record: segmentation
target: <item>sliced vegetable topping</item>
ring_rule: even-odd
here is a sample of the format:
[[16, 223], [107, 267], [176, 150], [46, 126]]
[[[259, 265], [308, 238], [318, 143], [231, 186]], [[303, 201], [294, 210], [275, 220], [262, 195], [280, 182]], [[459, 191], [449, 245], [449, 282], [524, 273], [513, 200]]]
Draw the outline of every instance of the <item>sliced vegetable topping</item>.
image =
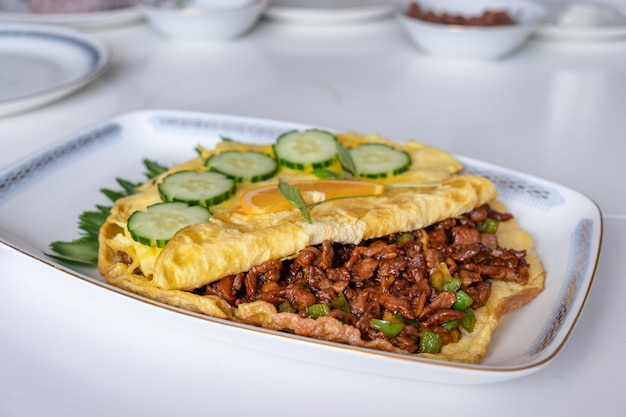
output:
[[474, 328], [476, 321], [475, 313], [473, 309], [469, 306], [465, 311], [466, 315], [465, 316], [461, 321], [461, 326], [466, 330], [469, 332], [472, 332]]
[[331, 308], [336, 309], [343, 311], [347, 313], [350, 313], [351, 311], [349, 303], [343, 293], [341, 293], [337, 295], [337, 296], [330, 304]]
[[307, 309], [307, 312], [311, 318], [316, 319], [320, 317], [327, 316], [325, 315], [329, 314], [331, 309], [329, 305], [325, 303], [320, 303], [309, 306]]
[[482, 222], [477, 224], [476, 226], [477, 230], [481, 233], [496, 233], [498, 229], [499, 223], [496, 219], [489, 218]]
[[446, 329], [449, 330], [455, 329], [459, 324], [459, 319], [455, 319], [442, 324], [441, 326]]
[[420, 333], [419, 346], [419, 351], [422, 353], [429, 353], [434, 354], [439, 353], [443, 343], [441, 336], [436, 333], [425, 328], [423, 328]]
[[322, 130], [310, 129], [302, 132], [296, 131], [287, 132], [278, 138], [274, 147], [274, 151], [279, 164], [298, 170], [319, 169], [324, 168], [332, 164], [336, 157], [337, 153], [336, 143], [337, 139], [330, 133]]
[[196, 205], [207, 207], [218, 204], [226, 200], [233, 195], [236, 189], [236, 185], [234, 180], [219, 172], [211, 172], [179, 171], [165, 177], [158, 188], [162, 198], [165, 202], [182, 202], [192, 205]]
[[278, 167], [276, 160], [267, 154], [255, 151], [244, 151], [232, 150], [216, 154], [207, 159], [205, 165], [214, 171], [220, 172], [232, 178], [237, 182], [256, 182], [268, 179], [275, 175]]
[[182, 202], [167, 202], [165, 203], [158, 203], [148, 207], [146, 212], [140, 211], [135, 212], [128, 218], [128, 229], [131, 236], [134, 240], [142, 244], [150, 246], [164, 247], [166, 244], [177, 231], [189, 225], [207, 222], [210, 216], [210, 212], [207, 208], [199, 206], [191, 206]]
[[469, 307], [470, 307], [473, 302], [472, 298], [466, 293], [462, 290], [459, 290], [456, 294], [456, 300], [452, 306], [453, 309], [459, 311], [464, 311]]
[[454, 292], [458, 291], [461, 287], [462, 285], [462, 281], [460, 278], [452, 277], [444, 277], [443, 282], [442, 290], [446, 292]]
[[297, 312], [293, 305], [287, 301], [285, 301], [280, 304], [279, 303], [278, 310], [280, 312], [284, 312], [295, 313]]
[[411, 159], [408, 153], [402, 150], [398, 150], [386, 144], [374, 143], [366, 143], [354, 148], [348, 149], [355, 166], [356, 173], [359, 177], [375, 179], [378, 178], [384, 178], [397, 175], [402, 173], [408, 171], [411, 165]]
[[414, 241], [415, 239], [412, 233], [403, 233], [398, 239], [398, 243], [404, 243]]
[[391, 338], [395, 337], [404, 329], [405, 325], [400, 322], [391, 322], [386, 320], [374, 319], [370, 319], [370, 325], [384, 333], [387, 337]]

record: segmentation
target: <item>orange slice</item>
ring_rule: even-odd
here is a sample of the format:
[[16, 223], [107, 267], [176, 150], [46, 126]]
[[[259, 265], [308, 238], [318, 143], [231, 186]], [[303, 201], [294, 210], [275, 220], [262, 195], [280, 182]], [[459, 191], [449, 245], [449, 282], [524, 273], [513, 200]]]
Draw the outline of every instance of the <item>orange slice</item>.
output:
[[[369, 195], [382, 194], [384, 190], [384, 185], [371, 182], [336, 180], [312, 180], [310, 181], [299, 181], [289, 182], [290, 185], [299, 189], [305, 201], [309, 204], [337, 197], [362, 196]], [[262, 213], [269, 213], [278, 211], [287, 210], [294, 208], [279, 192], [277, 184], [270, 185], [247, 190], [241, 197], [241, 205], [245, 213], [249, 214]]]

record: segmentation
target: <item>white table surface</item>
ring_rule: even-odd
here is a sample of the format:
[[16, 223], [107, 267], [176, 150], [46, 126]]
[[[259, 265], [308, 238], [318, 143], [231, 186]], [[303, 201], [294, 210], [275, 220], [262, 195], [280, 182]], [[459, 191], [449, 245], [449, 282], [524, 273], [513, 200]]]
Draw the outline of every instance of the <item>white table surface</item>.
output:
[[338, 28], [310, 28], [264, 21], [247, 36], [230, 44], [182, 43], [167, 41], [142, 24], [92, 32], [112, 46], [114, 65], [94, 83], [59, 102], [18, 115], [0, 118], [0, 169], [93, 124], [116, 115], [139, 109], [189, 110], [301, 122], [317, 126], [379, 134], [395, 140], [416, 139], [456, 153], [535, 175], [581, 191], [599, 204], [604, 220], [603, 248], [595, 282], [580, 321], [565, 348], [548, 367], [529, 376], [496, 384], [460, 386], [408, 381], [326, 367], [257, 352], [252, 347], [230, 346], [176, 328], [158, 308], [121, 297], [110, 297], [106, 290], [66, 276], [0, 244], [0, 416], [81, 416], [282, 415], [418, 415], [423, 414], [477, 416], [622, 416], [626, 407], [626, 333], [621, 263], [626, 252], [626, 197], [623, 168], [626, 151], [626, 39], [593, 43], [532, 40], [519, 53], [497, 62], [466, 62], [434, 58], [418, 53], [392, 19]]

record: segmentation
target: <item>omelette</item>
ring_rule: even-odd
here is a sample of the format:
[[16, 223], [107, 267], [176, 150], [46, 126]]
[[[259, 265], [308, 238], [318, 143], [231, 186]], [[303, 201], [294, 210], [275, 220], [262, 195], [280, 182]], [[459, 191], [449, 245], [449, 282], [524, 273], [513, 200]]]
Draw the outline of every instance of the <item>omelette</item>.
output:
[[461, 175], [462, 164], [444, 151], [412, 140], [400, 145], [375, 135], [363, 135], [351, 132], [335, 134], [314, 129], [284, 133], [273, 144], [253, 145], [225, 139], [212, 149], [199, 148], [199, 157], [182, 163], [137, 188], [137, 193], [117, 200], [99, 234], [98, 269], [110, 284], [156, 301], [219, 318], [355, 346], [459, 362], [476, 363], [487, 353], [493, 332], [503, 316], [533, 300], [543, 290], [545, 272], [530, 235], [522, 230], [498, 199], [495, 185], [485, 177]]

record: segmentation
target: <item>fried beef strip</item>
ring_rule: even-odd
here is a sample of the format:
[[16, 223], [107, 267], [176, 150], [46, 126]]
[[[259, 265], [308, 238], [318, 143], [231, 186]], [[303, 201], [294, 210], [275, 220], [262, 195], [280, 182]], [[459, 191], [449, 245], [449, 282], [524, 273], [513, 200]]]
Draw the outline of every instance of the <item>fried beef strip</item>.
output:
[[[500, 213], [487, 206], [482, 206], [459, 218], [444, 220], [424, 229], [406, 233], [398, 233], [352, 245], [344, 245], [327, 241], [320, 245], [305, 248], [293, 259], [267, 261], [248, 272], [226, 277], [201, 289], [197, 293], [216, 295], [233, 305], [261, 300], [275, 305], [279, 311], [293, 312], [303, 317], [311, 316], [310, 307], [321, 303], [331, 307], [330, 315], [340, 321], [358, 328], [366, 341], [384, 337], [397, 347], [413, 353], [419, 351], [420, 333], [426, 329], [440, 335], [444, 344], [458, 341], [460, 337], [459, 326], [449, 326], [466, 318], [467, 310], [455, 308], [459, 290], [469, 296], [472, 310], [478, 308], [486, 303], [491, 293], [491, 280], [507, 280], [523, 284], [528, 281], [528, 268], [524, 251], [499, 248], [495, 233], [479, 232], [477, 225], [490, 219], [505, 221], [513, 217], [507, 213]], [[393, 335], [374, 325], [372, 320], [399, 322], [405, 325], [400, 332]], [[445, 288], [445, 280], [457, 280], [458, 288]]]

